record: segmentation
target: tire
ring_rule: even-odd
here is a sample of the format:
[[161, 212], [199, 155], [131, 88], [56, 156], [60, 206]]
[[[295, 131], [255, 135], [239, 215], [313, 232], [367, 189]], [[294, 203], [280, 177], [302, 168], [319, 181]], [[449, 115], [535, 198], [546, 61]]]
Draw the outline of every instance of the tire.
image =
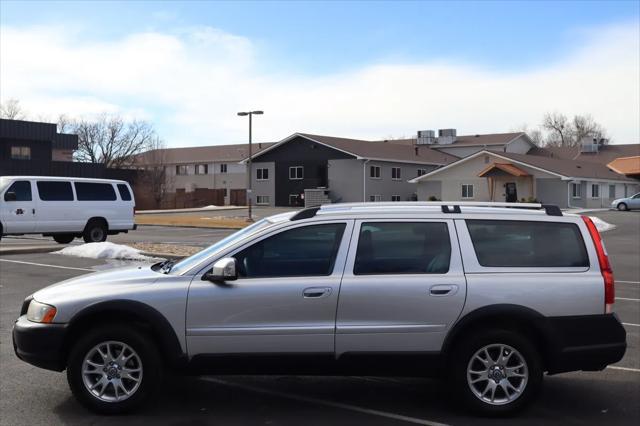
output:
[[628, 209], [628, 207], [626, 203], [620, 203], [617, 205], [617, 209], [620, 211], [627, 211]]
[[[158, 350], [149, 337], [128, 326], [120, 325], [98, 327], [86, 334], [73, 346], [68, 360], [67, 379], [72, 392], [81, 404], [92, 411], [102, 414], [119, 414], [131, 411], [141, 406], [162, 383], [162, 364]], [[129, 359], [125, 363], [117, 361], [122, 353]], [[83, 366], [92, 371], [89, 373], [83, 373]], [[95, 390], [89, 390], [93, 385]]]
[[106, 241], [108, 230], [105, 221], [93, 219], [88, 222], [84, 230], [83, 234], [83, 238], [86, 243], [101, 242]]
[[[542, 383], [543, 371], [542, 364], [538, 352], [528, 339], [520, 334], [509, 330], [492, 329], [471, 334], [458, 345], [454, 353], [449, 376], [452, 380], [454, 395], [468, 409], [477, 414], [494, 417], [510, 415], [526, 407], [538, 393]], [[491, 361], [487, 363], [487, 357], [483, 349], [488, 349]], [[500, 363], [498, 353], [502, 353], [503, 359]]]
[[68, 244], [72, 242], [74, 240], [75, 236], [72, 234], [58, 234], [53, 236], [54, 241], [55, 241], [60, 244]]

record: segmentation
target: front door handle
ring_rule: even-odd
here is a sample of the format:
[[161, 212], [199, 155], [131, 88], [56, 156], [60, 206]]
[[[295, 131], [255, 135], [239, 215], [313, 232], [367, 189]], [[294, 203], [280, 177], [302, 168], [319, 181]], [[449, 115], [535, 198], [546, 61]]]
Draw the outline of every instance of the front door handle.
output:
[[458, 290], [458, 286], [456, 285], [433, 285], [430, 289], [429, 291], [431, 296], [451, 296], [456, 294]]
[[303, 297], [306, 298], [320, 298], [329, 296], [332, 292], [332, 288], [330, 287], [312, 287], [305, 289], [303, 292]]

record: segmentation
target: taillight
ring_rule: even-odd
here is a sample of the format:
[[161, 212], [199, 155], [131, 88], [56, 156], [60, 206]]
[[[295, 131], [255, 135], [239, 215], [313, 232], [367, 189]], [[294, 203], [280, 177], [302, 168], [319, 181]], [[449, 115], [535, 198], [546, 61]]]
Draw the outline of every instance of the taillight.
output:
[[595, 246], [598, 258], [600, 269], [604, 280], [605, 300], [605, 312], [610, 313], [615, 300], [615, 282], [613, 273], [605, 246], [600, 234], [592, 220], [587, 216], [582, 216], [591, 236]]

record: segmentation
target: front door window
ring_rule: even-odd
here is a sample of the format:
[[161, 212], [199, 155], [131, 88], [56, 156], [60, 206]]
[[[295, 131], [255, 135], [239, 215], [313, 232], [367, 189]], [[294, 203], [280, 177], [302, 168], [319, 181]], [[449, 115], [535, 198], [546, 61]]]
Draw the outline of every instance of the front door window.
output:
[[517, 202], [518, 200], [516, 183], [512, 182], [508, 182], [505, 186], [505, 201], [508, 202]]

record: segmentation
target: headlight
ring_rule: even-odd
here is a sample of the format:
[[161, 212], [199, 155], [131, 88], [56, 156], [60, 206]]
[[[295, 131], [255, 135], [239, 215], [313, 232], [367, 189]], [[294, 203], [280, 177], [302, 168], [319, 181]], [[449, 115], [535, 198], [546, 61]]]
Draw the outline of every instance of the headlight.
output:
[[27, 313], [27, 319], [33, 322], [42, 323], [51, 323], [55, 316], [57, 311], [55, 307], [50, 305], [45, 304], [32, 300], [29, 305]]

